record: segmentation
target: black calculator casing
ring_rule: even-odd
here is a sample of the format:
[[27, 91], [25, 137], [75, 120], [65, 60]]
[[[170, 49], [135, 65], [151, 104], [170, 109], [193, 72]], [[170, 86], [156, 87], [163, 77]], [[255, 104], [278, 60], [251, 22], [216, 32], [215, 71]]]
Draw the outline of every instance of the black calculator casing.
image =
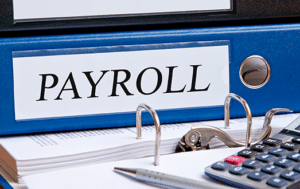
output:
[[[242, 175], [238, 175], [230, 173], [228, 168], [225, 170], [219, 170], [213, 169], [211, 165], [205, 168], [205, 174], [211, 178], [235, 187], [242, 188], [256, 189], [257, 188], [266, 189], [283, 188], [292, 189], [296, 188], [300, 188], [300, 177], [293, 181], [284, 179], [281, 174], [282, 172], [287, 170], [295, 172], [296, 174], [300, 174], [300, 171], [295, 171], [294, 166], [300, 166], [300, 159], [299, 161], [288, 159], [288, 155], [292, 153], [295, 154], [300, 154], [299, 149], [300, 148], [292, 149], [281, 148], [286, 143], [294, 143], [295, 139], [300, 139], [300, 117], [299, 117], [291, 123], [279, 133], [269, 138], [270, 139], [274, 139], [279, 140], [282, 142], [276, 146], [269, 146], [268, 150], [264, 152], [255, 151], [256, 155], [252, 157], [245, 158], [246, 160], [250, 159], [257, 160], [256, 157], [260, 154], [264, 153], [265, 154], [269, 154], [270, 149], [275, 147], [281, 149], [288, 150], [287, 154], [282, 156], [276, 156], [275, 160], [268, 163], [262, 161], [263, 165], [258, 168], [251, 168], [253, 169], [247, 168], [251, 171], [249, 173]], [[258, 172], [262, 172], [262, 167], [268, 165], [274, 165], [274, 162], [280, 158], [293, 161], [293, 165], [286, 168], [282, 167], [280, 172], [273, 174], [267, 173], [268, 177], [260, 181], [255, 180], [248, 178], [250, 173], [258, 171]], [[271, 186], [268, 179], [275, 178], [283, 179], [287, 181], [284, 186]], [[263, 141], [257, 144], [262, 144], [267, 145]], [[251, 146], [248, 150], [254, 151]], [[223, 162], [226, 160], [224, 159], [218, 162]], [[299, 144], [295, 143], [297, 146], [300, 145], [300, 141]], [[245, 165], [237, 165], [243, 167]], [[237, 156], [238, 154], [232, 154]]]

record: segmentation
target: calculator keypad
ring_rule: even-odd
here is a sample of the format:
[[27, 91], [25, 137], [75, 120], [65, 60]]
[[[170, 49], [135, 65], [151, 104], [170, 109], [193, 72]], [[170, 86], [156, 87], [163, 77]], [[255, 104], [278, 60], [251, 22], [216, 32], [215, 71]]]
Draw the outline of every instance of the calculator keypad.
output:
[[274, 161], [276, 160], [276, 156], [270, 154], [262, 153], [260, 154], [259, 154], [254, 158], [257, 160], [261, 161], [265, 163], [269, 163]]
[[245, 161], [242, 165], [244, 167], [250, 168], [251, 169], [255, 169], [259, 168], [263, 166], [263, 163], [260, 161], [255, 160], [251, 159], [249, 159]]
[[277, 173], [278, 173], [283, 170], [282, 169], [282, 168], [278, 166], [274, 165], [268, 164], [264, 166], [261, 168], [261, 172], [262, 171], [269, 174], [274, 175]]
[[245, 158], [240, 156], [232, 155], [228, 157], [226, 159], [225, 157], [225, 162], [229, 163], [233, 165], [238, 165], [242, 164], [245, 160]]
[[[269, 138], [265, 140], [264, 139], [263, 144], [264, 144], [274, 147], [275, 147], [281, 144], [283, 142], [281, 140], [270, 138]], [[299, 142], [300, 144], [300, 139]]]
[[278, 158], [275, 162], [274, 160], [274, 165], [280, 166], [280, 167], [284, 168], [288, 168], [293, 166], [294, 164], [295, 163], [291, 160], [286, 159], [282, 158]]
[[295, 171], [299, 172], [300, 174], [300, 164], [299, 164], [293, 167], [294, 172]]
[[300, 144], [300, 137], [294, 137], [292, 140], [292, 142], [299, 144]]
[[288, 150], [277, 147], [275, 147], [270, 149], [269, 149], [268, 153], [276, 156], [281, 157], [286, 156], [284, 155], [288, 154], [289, 151]]
[[300, 153], [294, 152], [292, 152], [287, 155], [287, 159], [288, 159], [292, 160], [296, 162], [300, 162]]
[[290, 170], [287, 170], [283, 171], [280, 175], [280, 177], [285, 179], [287, 180], [294, 181], [300, 179], [300, 174]]
[[235, 166], [231, 168], [230, 167], [229, 171], [231, 174], [240, 175], [244, 175], [250, 172], [250, 170], [244, 167], [236, 166]]
[[273, 186], [277, 188], [280, 188], [288, 184], [288, 182], [284, 179], [277, 177], [273, 177], [269, 179], [268, 178], [267, 183], [268, 185]]
[[270, 147], [268, 145], [262, 144], [256, 144], [251, 146], [251, 150], [259, 152], [263, 152], [267, 151]]
[[249, 150], [243, 150], [237, 153], [239, 154], [236, 155], [241, 156], [247, 158], [251, 158], [256, 156], [257, 154], [257, 152]]
[[[291, 141], [287, 141], [283, 142], [277, 139], [271, 138], [265, 140], [260, 144], [256, 144], [252, 146], [248, 149], [243, 150], [234, 155], [225, 158], [225, 162], [223, 161], [217, 162], [210, 167], [215, 170], [224, 171], [229, 173], [229, 181], [230, 179], [230, 174], [237, 178], [240, 177], [244, 179], [236, 179], [239, 180], [247, 179], [260, 184], [264, 183], [267, 188], [282, 188], [282, 187], [290, 189], [296, 188], [300, 188], [300, 137], [294, 137]], [[220, 171], [220, 177], [222, 177], [222, 173]]]
[[220, 170], [226, 170], [230, 168], [231, 166], [232, 168], [231, 164], [224, 162], [217, 162], [213, 164], [212, 167], [213, 169]]
[[267, 179], [269, 177], [268, 174], [258, 171], [254, 171], [250, 173], [247, 175], [248, 178], [253, 180], [260, 181]]
[[282, 144], [281, 143], [281, 148], [288, 149], [286, 150], [292, 151], [300, 149], [300, 145], [298, 144], [296, 144], [291, 142], [287, 142]]

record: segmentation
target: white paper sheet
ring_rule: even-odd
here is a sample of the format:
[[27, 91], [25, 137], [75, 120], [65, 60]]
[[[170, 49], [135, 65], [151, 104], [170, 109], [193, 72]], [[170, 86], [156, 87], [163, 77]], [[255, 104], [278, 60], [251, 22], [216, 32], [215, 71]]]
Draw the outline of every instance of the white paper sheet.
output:
[[190, 152], [169, 155], [161, 156], [160, 166], [153, 166], [153, 157], [133, 160], [129, 160], [89, 166], [52, 172], [42, 174], [27, 176], [23, 178], [29, 189], [69, 189], [83, 189], [81, 188], [97, 189], [101, 188], [112, 189], [123, 188], [140, 189], [157, 188], [155, 187], [124, 176], [113, 171], [114, 167], [135, 168], [142, 168], [174, 175], [197, 180], [208, 183], [212, 183], [221, 184], [215, 182], [204, 174], [204, 169], [208, 166], [243, 149], [244, 148], [229, 148], [227, 149], [205, 150], [204, 151]]

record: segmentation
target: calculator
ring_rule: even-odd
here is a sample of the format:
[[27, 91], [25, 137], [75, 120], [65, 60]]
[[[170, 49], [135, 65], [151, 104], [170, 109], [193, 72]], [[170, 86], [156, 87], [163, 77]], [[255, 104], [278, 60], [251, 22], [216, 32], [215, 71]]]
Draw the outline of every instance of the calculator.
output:
[[300, 189], [300, 152], [299, 154], [300, 146], [300, 117], [299, 117], [277, 134], [247, 148], [220, 161], [216, 162], [205, 169], [205, 174], [214, 179], [235, 187], [252, 189], [256, 188], [267, 189], [281, 188], [292, 189]]

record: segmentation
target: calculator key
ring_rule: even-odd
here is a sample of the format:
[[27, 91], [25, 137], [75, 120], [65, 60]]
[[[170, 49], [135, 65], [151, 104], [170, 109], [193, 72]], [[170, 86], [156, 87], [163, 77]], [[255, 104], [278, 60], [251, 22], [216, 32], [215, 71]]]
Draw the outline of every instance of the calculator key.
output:
[[251, 159], [249, 159], [247, 160], [241, 165], [248, 168], [255, 169], [259, 168], [263, 166], [263, 163], [260, 161], [255, 160]]
[[281, 140], [270, 138], [263, 140], [263, 144], [264, 144], [274, 147], [280, 145], [282, 142], [282, 140]]
[[268, 145], [262, 144], [254, 144], [256, 145], [252, 145], [250, 149], [254, 151], [263, 152], [267, 151], [270, 147]]
[[278, 159], [274, 161], [274, 165], [276, 165], [284, 168], [288, 168], [294, 165], [294, 162], [290, 160], [282, 158], [278, 158]]
[[257, 160], [261, 161], [265, 163], [269, 163], [275, 161], [276, 157], [276, 156], [270, 154], [262, 153], [258, 155], [254, 158]]
[[286, 149], [290, 151], [294, 151], [300, 149], [300, 145], [298, 144], [297, 144], [290, 142], [286, 142], [282, 144], [281, 143], [281, 148], [282, 148]]
[[300, 187], [300, 181], [297, 182], [287, 187], [287, 189], [299, 189]]
[[218, 162], [214, 163], [211, 167], [212, 169], [221, 170], [226, 170], [230, 168], [231, 166], [231, 164], [224, 162]]
[[292, 168], [294, 169], [292, 170], [299, 172], [300, 174], [300, 164], [298, 164]]
[[285, 156], [288, 152], [289, 154], [289, 151], [285, 149], [276, 147], [274, 147], [270, 149], [269, 148], [268, 153], [279, 157]]
[[290, 181], [294, 181], [300, 179], [300, 174], [296, 172], [290, 170], [287, 170], [283, 171], [280, 175], [280, 177]]
[[260, 181], [267, 179], [269, 176], [265, 173], [258, 171], [254, 171], [252, 172], [247, 175], [248, 178], [253, 180]]
[[292, 140], [292, 142], [299, 144], [300, 144], [300, 138], [298, 137], [294, 137]]
[[251, 158], [257, 155], [257, 152], [249, 150], [243, 150], [239, 152], [238, 151], [238, 156], [241, 156], [247, 158]]
[[269, 179], [268, 179], [266, 183], [271, 186], [278, 188], [280, 188], [288, 184], [289, 183], [285, 180], [281, 178], [277, 177], [273, 177]]
[[250, 170], [244, 167], [239, 166], [235, 166], [229, 169], [229, 173], [237, 175], [244, 175], [250, 172]]
[[261, 168], [261, 172], [262, 171], [266, 173], [274, 175], [275, 174], [281, 171], [282, 169], [282, 168], [275, 165], [271, 165], [269, 164], [264, 166]]
[[294, 152], [291, 153], [286, 156], [286, 158], [292, 160], [296, 162], [300, 162], [300, 153]]
[[228, 157], [226, 159], [225, 157], [225, 162], [235, 165], [241, 165], [245, 160], [245, 158], [240, 156], [232, 155]]

